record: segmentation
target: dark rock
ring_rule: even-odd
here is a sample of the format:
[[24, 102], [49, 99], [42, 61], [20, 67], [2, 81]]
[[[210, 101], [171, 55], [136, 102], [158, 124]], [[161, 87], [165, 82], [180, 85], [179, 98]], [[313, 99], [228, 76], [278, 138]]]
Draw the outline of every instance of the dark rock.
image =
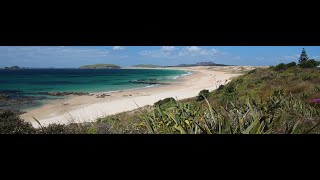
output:
[[70, 95], [81, 96], [90, 96], [90, 94], [85, 92], [46, 92], [42, 93], [39, 94], [43, 94], [53, 96], [66, 96]]
[[0, 101], [5, 101], [9, 100], [9, 96], [0, 94]]
[[97, 95], [96, 98], [103, 98], [111, 96], [112, 95], [102, 94], [101, 95]]
[[34, 98], [27, 96], [17, 96], [1, 95], [0, 100], [0, 109], [9, 110], [18, 110], [22, 108], [23, 107], [25, 107], [34, 103]]
[[156, 84], [163, 85], [168, 85], [171, 83], [163, 83], [155, 81], [147, 81], [149, 80], [145, 81], [137, 80], [132, 80], [134, 81], [129, 81], [130, 83], [137, 84], [141, 84], [156, 85]]

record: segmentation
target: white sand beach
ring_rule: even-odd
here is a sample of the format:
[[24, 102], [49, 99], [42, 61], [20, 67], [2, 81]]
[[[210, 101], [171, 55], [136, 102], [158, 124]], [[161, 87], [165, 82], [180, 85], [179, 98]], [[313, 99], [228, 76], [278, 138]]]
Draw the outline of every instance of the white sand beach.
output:
[[40, 126], [33, 118], [38, 119], [43, 127], [53, 123], [67, 124], [71, 122], [92, 122], [102, 117], [136, 109], [136, 108], [148, 105], [152, 105], [156, 102], [165, 98], [172, 97], [179, 100], [197, 96], [200, 91], [204, 89], [207, 89], [211, 91], [217, 88], [222, 84], [227, 84], [230, 80], [230, 78], [240, 75], [240, 71], [253, 69], [256, 67], [191, 67], [185, 68], [171, 68], [174, 69], [180, 69], [192, 71], [194, 74], [182, 77], [175, 82], [168, 85], [164, 85], [148, 88], [137, 89], [106, 93], [104, 94], [111, 95], [104, 98], [96, 98], [96, 95], [102, 94], [104, 93], [97, 93], [93, 96], [71, 96], [65, 99], [51, 101], [41, 107], [31, 110], [20, 116], [27, 121], [29, 121], [36, 127]]

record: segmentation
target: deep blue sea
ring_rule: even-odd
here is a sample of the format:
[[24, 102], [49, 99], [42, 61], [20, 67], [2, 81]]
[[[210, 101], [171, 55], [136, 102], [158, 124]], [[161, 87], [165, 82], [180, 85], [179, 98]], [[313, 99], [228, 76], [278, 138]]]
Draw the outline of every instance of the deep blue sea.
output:
[[[60, 97], [51, 97], [43, 94], [43, 92], [87, 92], [91, 93], [96, 92], [103, 92], [123, 90], [151, 86], [150, 84], [144, 84], [132, 83], [136, 81], [168, 82], [173, 81], [180, 76], [188, 73], [187, 71], [175, 70], [141, 69], [99, 69], [95, 70], [75, 69], [25, 69], [21, 70], [0, 70], [0, 94], [17, 100], [18, 103], [22, 98], [27, 98], [33, 102], [28, 102], [22, 103], [21, 107], [16, 102], [17, 106], [16, 109], [22, 109], [43, 104], [47, 99], [62, 98]], [[0, 103], [0, 108], [5, 109], [9, 107], [8, 103]]]

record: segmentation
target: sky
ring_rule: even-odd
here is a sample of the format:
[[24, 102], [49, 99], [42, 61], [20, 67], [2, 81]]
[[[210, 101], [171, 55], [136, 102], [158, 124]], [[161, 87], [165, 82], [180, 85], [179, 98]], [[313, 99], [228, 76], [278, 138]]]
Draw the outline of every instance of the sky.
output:
[[102, 63], [107, 64], [114, 64], [122, 66], [129, 66], [139, 64], [170, 65], [186, 64], [207, 61], [211, 61], [215, 63], [233, 65], [249, 65], [256, 66], [275, 65], [280, 63], [297, 62], [303, 47], [305, 48], [309, 57], [320, 60], [320, 46], [0, 46], [0, 67], [15, 66], [34, 68], [75, 68], [86, 65]]

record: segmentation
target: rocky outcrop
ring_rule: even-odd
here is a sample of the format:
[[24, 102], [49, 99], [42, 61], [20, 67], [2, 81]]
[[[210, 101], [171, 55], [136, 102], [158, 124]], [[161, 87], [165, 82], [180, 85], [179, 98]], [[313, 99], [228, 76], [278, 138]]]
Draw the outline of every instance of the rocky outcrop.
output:
[[9, 96], [1, 94], [0, 95], [0, 101], [5, 101], [9, 100]]
[[0, 110], [17, 110], [21, 108], [29, 105], [34, 103], [34, 98], [27, 96], [13, 96], [5, 95], [1, 94], [0, 97]]
[[101, 95], [97, 95], [96, 98], [103, 98], [111, 96], [112, 95], [103, 94], [99, 94]]

